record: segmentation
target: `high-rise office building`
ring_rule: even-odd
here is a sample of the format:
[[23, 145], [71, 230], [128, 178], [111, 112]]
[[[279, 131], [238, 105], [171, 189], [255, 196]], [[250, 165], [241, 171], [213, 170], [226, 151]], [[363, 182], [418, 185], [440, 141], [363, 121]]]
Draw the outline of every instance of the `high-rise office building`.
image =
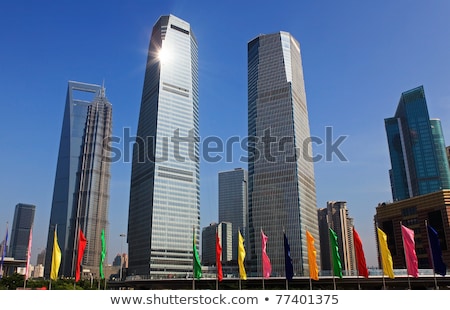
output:
[[[249, 167], [248, 172], [249, 186], [248, 193], [250, 254], [252, 265], [257, 267], [257, 275], [261, 276], [261, 242], [260, 233], [262, 229], [268, 238], [266, 250], [272, 264], [272, 276], [283, 276], [285, 272], [285, 262], [283, 236], [283, 229], [289, 242], [295, 275], [309, 275], [306, 233], [307, 229], [317, 241], [319, 237], [316, 200], [316, 194], [312, 150], [310, 139], [310, 133], [300, 47], [299, 42], [286, 31], [267, 35], [260, 35], [248, 43], [248, 131], [250, 140], [249, 147]], [[317, 248], [317, 258], [321, 251]]]
[[52, 257], [54, 232], [56, 227], [58, 241], [62, 255], [59, 276], [74, 277], [76, 266], [78, 231], [82, 231], [87, 240], [87, 244], [81, 264], [83, 268], [88, 269], [95, 277], [99, 277], [100, 256], [102, 251], [101, 234], [104, 228], [107, 237], [108, 230], [109, 187], [110, 177], [110, 157], [109, 147], [106, 143], [112, 134], [112, 107], [105, 95], [105, 90], [103, 86], [72, 81], [69, 80], [60, 141], [48, 235], [45, 265], [45, 276], [49, 277]]
[[136, 141], [133, 147], [133, 152], [129, 207], [128, 230], [127, 236], [129, 260], [128, 275], [149, 275], [153, 277], [162, 277], [192, 274], [193, 250], [193, 236], [195, 231], [196, 244], [200, 239], [200, 215], [199, 150], [198, 140], [199, 134], [199, 112], [198, 49], [197, 42], [189, 23], [171, 15], [160, 17], [153, 27], [148, 52]]
[[237, 262], [238, 238], [238, 231], [240, 231], [246, 241], [247, 231], [248, 199], [248, 187], [247, 183], [248, 179], [248, 174], [246, 170], [242, 168], [238, 168], [228, 171], [218, 172], [218, 208], [219, 222], [227, 222], [231, 223], [233, 228], [232, 237], [232, 260]]
[[17, 260], [27, 260], [28, 247], [30, 234], [30, 231], [33, 226], [35, 214], [36, 205], [20, 203], [16, 205], [15, 210], [12, 229], [11, 234], [11, 239], [9, 247], [9, 256]]
[[[433, 269], [432, 257], [430, 251], [431, 247], [427, 230], [427, 225], [431, 226], [437, 233], [444, 263], [450, 267], [450, 190], [446, 189], [439, 191], [402, 200], [390, 203], [379, 203], [376, 209], [376, 213], [374, 217], [374, 229], [379, 228], [387, 235], [387, 242], [392, 258], [394, 269], [406, 269], [406, 264], [405, 253], [401, 230], [402, 225], [414, 231], [415, 248], [419, 269]], [[377, 246], [378, 261], [380, 265], [382, 269], [380, 256], [378, 239], [374, 233]]]
[[217, 232], [222, 250], [221, 255], [221, 262], [225, 264], [232, 260], [232, 240], [233, 224], [225, 222], [218, 223], [212, 223], [208, 226], [202, 229], [202, 266], [216, 266], [216, 232]]
[[391, 167], [389, 173], [393, 200], [397, 201], [450, 188], [450, 174], [449, 165], [446, 154], [446, 149], [440, 120], [436, 119], [430, 120], [423, 85], [402, 93], [396, 112], [394, 117], [384, 119], [390, 155]]
[[321, 263], [322, 267], [322, 271], [328, 271], [331, 276], [333, 268], [331, 260], [331, 244], [329, 236], [329, 227], [337, 234], [338, 250], [341, 262], [341, 266], [345, 275], [357, 275], [357, 268], [354, 248], [353, 229], [353, 218], [349, 217], [349, 213], [347, 207], [347, 203], [344, 201], [327, 201], [327, 208], [322, 208], [318, 210], [319, 227], [320, 235]]

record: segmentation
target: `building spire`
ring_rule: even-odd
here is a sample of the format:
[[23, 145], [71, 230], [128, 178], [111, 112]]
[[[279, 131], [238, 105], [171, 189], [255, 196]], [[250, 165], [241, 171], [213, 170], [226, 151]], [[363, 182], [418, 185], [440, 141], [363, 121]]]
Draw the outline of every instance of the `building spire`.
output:
[[105, 82], [103, 78], [103, 80], [102, 85], [100, 93], [100, 97], [103, 98], [105, 98], [105, 92], [106, 90], [104, 86]]

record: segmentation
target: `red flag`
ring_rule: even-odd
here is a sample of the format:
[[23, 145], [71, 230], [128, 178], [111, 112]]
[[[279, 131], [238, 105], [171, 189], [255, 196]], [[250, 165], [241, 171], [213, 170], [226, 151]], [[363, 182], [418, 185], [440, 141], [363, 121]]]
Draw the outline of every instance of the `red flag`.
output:
[[366, 278], [368, 278], [369, 274], [366, 262], [362, 244], [360, 237], [355, 228], [353, 228], [353, 233], [355, 252], [356, 257], [358, 272], [358, 274]]
[[30, 228], [29, 239], [28, 247], [27, 252], [27, 260], [25, 276], [25, 280], [27, 280], [29, 276], [29, 270], [31, 254], [32, 236], [32, 228]]
[[269, 258], [266, 252], [266, 246], [268, 239], [268, 238], [264, 233], [262, 229], [261, 229], [262, 249], [262, 263], [263, 277], [265, 278], [269, 278], [271, 273], [271, 263]]
[[77, 261], [75, 277], [75, 282], [78, 282], [80, 278], [80, 267], [81, 261], [83, 257], [84, 252], [87, 242], [87, 240], [80, 228], [79, 232], [78, 249], [77, 257]]
[[220, 241], [217, 229], [216, 232], [216, 261], [217, 275], [218, 281], [222, 281], [223, 279], [222, 263], [221, 262], [222, 248], [220, 244]]
[[404, 251], [408, 274], [414, 277], [418, 277], [419, 276], [418, 269], [418, 260], [416, 255], [415, 246], [414, 235], [414, 231], [402, 225], [401, 226], [402, 237], [403, 239]]

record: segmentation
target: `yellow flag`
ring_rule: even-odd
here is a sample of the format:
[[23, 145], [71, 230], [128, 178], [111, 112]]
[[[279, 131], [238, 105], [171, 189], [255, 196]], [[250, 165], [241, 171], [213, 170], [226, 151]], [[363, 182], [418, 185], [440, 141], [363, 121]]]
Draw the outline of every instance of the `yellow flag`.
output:
[[244, 261], [246, 254], [244, 246], [244, 240], [240, 232], [239, 230], [238, 235], [238, 261], [240, 278], [246, 281], [247, 277], [244, 265]]
[[56, 227], [55, 226], [54, 238], [54, 242], [52, 256], [52, 260], [50, 278], [55, 281], [58, 277], [59, 270], [61, 259], [61, 251], [58, 244], [56, 231]]
[[306, 231], [307, 240], [308, 258], [309, 268], [310, 278], [315, 280], [319, 280], [318, 274], [319, 274], [316, 257], [316, 250], [314, 244], [314, 240], [313, 236], [308, 232], [310, 231]]
[[382, 230], [377, 227], [377, 232], [381, 258], [383, 271], [385, 275], [392, 279], [395, 278], [393, 268], [393, 262], [392, 257], [387, 244], [387, 236]]

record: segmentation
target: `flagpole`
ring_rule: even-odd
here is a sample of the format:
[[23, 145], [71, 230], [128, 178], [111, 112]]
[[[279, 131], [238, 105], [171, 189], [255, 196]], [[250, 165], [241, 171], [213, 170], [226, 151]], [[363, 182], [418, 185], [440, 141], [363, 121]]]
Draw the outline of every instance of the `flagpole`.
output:
[[[309, 282], [310, 290], [312, 290], [312, 286], [311, 271], [311, 265], [309, 262], [309, 271], [310, 273], [309, 278]], [[306, 226], [306, 232], [308, 232], [308, 226]], [[309, 252], [308, 255], [309, 257]], [[308, 236], [307, 239], [308, 240]], [[308, 241], [306, 242], [308, 243]], [[309, 246], [308, 247], [309, 249]]]
[[27, 252], [27, 263], [25, 272], [24, 283], [24, 290], [26, 287], [27, 280], [28, 278], [29, 268], [31, 252], [32, 233], [32, 227], [30, 227], [29, 239], [28, 243]]
[[238, 260], [237, 258], [238, 266], [238, 276], [239, 280], [238, 281], [239, 286], [239, 290], [242, 290], [241, 277], [241, 273], [240, 275], [241, 271], [239, 265], [239, 248], [240, 244], [239, 241], [240, 227], [238, 227], [238, 247], [237, 245], [238, 251], [237, 256]]
[[383, 289], [386, 290], [386, 287], [384, 275], [383, 258], [381, 248], [381, 244], [380, 239], [378, 233], [378, 229], [379, 229], [378, 225], [376, 225], [377, 231], [377, 237], [379, 248], [379, 250], [378, 248], [381, 264], [381, 265]]
[[[261, 265], [262, 281], [262, 288], [264, 291], [265, 287], [264, 276], [264, 272], [263, 255], [263, 249], [261, 245]], [[262, 228], [261, 226], [260, 233], [260, 238], [262, 238]], [[262, 243], [261, 244], [262, 246]]]
[[406, 257], [407, 253], [406, 255], [405, 243], [402, 228], [402, 221], [400, 221], [400, 226], [402, 238], [403, 249], [404, 251], [405, 261], [407, 273], [408, 287], [411, 291], [411, 286], [410, 281], [408, 261], [407, 261]]
[[6, 225], [6, 231], [5, 238], [3, 242], [2, 252], [1, 256], [0, 269], [0, 280], [3, 276], [4, 272], [4, 258], [6, 255], [6, 249], [8, 236], [8, 232], [9, 224], [7, 220]]
[[[217, 244], [216, 245], [216, 250], [215, 248], [216, 256], [216, 290], [218, 290], [219, 285], [218, 281], [219, 271], [218, 267], [219, 269], [217, 258]], [[216, 237], [218, 234], [218, 224], [216, 227]], [[217, 242], [217, 240], [216, 238], [216, 244]]]
[[328, 219], [328, 215], [327, 215], [328, 233], [329, 244], [330, 254], [330, 259], [331, 271], [333, 282], [333, 286], [335, 291], [336, 289], [336, 284], [334, 272], [334, 265], [333, 252], [332, 248], [330, 232], [331, 226], [330, 222]]
[[[289, 290], [289, 285], [286, 270], [285, 272], [285, 286], [286, 290]], [[283, 236], [285, 239], [285, 229], [283, 224]], [[285, 241], [286, 240], [283, 240], [283, 244]], [[286, 251], [286, 249], [284, 250]], [[286, 256], [286, 252], [285, 253]], [[286, 266], [285, 267], [286, 269]]]
[[[192, 280], [192, 290], [195, 290], [195, 264], [194, 266], [195, 262], [195, 253], [193, 250], [193, 258], [192, 263], [193, 261]], [[193, 224], [193, 230], [192, 228], [193, 234], [193, 244], [195, 244], [195, 228]]]
[[428, 229], [428, 224], [426, 219], [425, 221], [425, 227], [427, 232], [427, 236], [429, 251], [431, 257], [431, 261], [433, 276], [435, 285], [435, 289], [438, 290], [439, 288], [437, 284], [436, 274], [435, 270], [434, 261], [433, 252], [431, 248], [431, 244]]
[[[358, 290], [361, 290], [361, 287], [359, 279], [360, 278], [359, 269], [359, 265], [358, 267], [359, 263], [357, 258], [356, 261], [357, 271], [356, 269], [357, 278]], [[353, 240], [353, 244], [355, 243]], [[351, 229], [354, 229], [354, 225], [353, 228]]]

